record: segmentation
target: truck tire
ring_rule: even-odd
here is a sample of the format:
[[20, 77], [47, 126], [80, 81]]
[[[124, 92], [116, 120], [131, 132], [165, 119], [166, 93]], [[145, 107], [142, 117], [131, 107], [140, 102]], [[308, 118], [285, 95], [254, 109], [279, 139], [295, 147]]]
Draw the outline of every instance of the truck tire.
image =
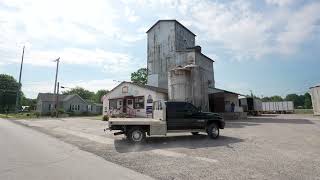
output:
[[144, 141], [145, 141], [146, 137], [146, 133], [142, 128], [138, 127], [134, 127], [130, 129], [128, 129], [130, 130], [126, 133], [127, 137], [128, 140], [133, 143], [140, 143]]
[[199, 135], [199, 132], [191, 132], [192, 135]]
[[217, 139], [219, 136], [219, 126], [218, 128], [217, 124], [214, 123], [210, 124], [207, 128], [207, 132], [209, 137], [213, 139]]

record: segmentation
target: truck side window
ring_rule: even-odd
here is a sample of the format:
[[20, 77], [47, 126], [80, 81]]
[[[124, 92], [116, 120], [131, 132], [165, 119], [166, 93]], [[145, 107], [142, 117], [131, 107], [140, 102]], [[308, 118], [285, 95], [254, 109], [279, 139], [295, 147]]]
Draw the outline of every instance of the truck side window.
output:
[[185, 110], [190, 111], [188, 112], [193, 112], [193, 113], [197, 112], [197, 110], [195, 106], [189, 103], [186, 103]]

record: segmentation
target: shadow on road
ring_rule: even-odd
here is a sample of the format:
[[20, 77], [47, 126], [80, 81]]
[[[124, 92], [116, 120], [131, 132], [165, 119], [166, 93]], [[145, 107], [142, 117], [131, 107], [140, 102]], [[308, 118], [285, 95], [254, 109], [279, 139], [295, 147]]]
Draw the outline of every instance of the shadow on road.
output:
[[272, 118], [248, 118], [250, 119], [241, 120], [237, 120], [240, 122], [244, 122], [261, 123], [279, 123], [296, 124], [314, 124], [311, 120], [303, 119], [288, 119], [290, 118], [286, 119]]
[[264, 114], [260, 116], [264, 117], [276, 117], [280, 115], [277, 114]]
[[265, 116], [262, 118], [257, 118], [259, 117], [245, 119], [228, 121], [226, 123], [226, 128], [241, 128], [249, 126], [256, 126], [267, 123], [271, 123], [286, 124], [313, 124], [315, 123], [310, 120], [304, 119], [292, 119], [286, 118], [288, 119], [272, 118], [265, 118]]
[[207, 135], [199, 134], [201, 135], [192, 136], [192, 135], [159, 137], [148, 137], [145, 143], [141, 144], [132, 144], [127, 141], [128, 140], [123, 139], [119, 140], [115, 140], [114, 143], [116, 151], [120, 153], [133, 152], [148, 151], [156, 149], [160, 149], [181, 148], [186, 148], [193, 149], [210, 147], [225, 146], [229, 147], [230, 144], [239, 143], [239, 142], [243, 142], [244, 140], [237, 138], [233, 137], [221, 136], [217, 139], [216, 140], [210, 139]]

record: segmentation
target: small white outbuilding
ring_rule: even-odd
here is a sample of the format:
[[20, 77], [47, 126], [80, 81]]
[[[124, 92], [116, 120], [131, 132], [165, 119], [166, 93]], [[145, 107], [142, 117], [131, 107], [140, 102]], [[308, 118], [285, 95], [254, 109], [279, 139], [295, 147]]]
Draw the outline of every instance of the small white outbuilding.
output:
[[316, 86], [310, 88], [310, 93], [312, 101], [313, 108], [314, 114], [315, 115], [320, 115], [320, 85]]
[[103, 97], [103, 115], [112, 115], [125, 114], [130, 117], [151, 117], [153, 101], [160, 100], [167, 100], [168, 94], [168, 90], [166, 89], [155, 87], [153, 86], [136, 84], [131, 82], [122, 82], [105, 95]]

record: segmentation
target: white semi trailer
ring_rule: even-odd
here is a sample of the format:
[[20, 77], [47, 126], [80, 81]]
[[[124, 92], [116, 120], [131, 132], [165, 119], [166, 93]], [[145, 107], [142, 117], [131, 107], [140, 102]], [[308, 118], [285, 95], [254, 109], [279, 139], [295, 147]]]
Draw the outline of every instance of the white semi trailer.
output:
[[264, 113], [293, 113], [294, 111], [294, 105], [293, 101], [283, 101], [279, 102], [262, 102], [262, 108]]

